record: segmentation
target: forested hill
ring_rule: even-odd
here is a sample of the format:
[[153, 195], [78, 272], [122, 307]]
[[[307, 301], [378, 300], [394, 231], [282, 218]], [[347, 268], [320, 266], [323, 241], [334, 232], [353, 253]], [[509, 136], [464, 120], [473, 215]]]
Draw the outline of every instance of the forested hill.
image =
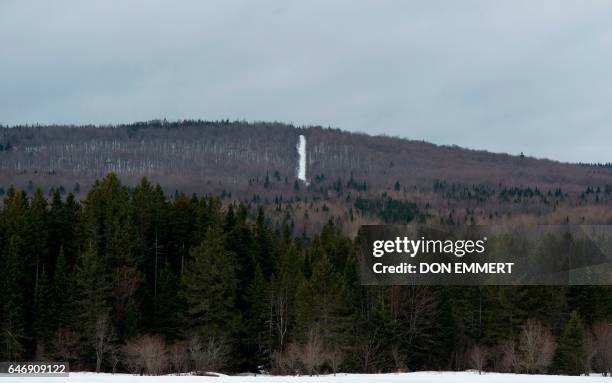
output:
[[[502, 371], [580, 374], [591, 369], [602, 372], [612, 372], [609, 323], [612, 318], [612, 295], [609, 287], [380, 287], [359, 285], [353, 230], [363, 223], [428, 222], [456, 225], [486, 224], [512, 221], [590, 223], [612, 223], [612, 170], [604, 166], [574, 165], [446, 147], [386, 137], [374, 137], [321, 128], [297, 128], [280, 124], [215, 122], [154, 123], [109, 127], [13, 127], [1, 131], [0, 290], [0, 360], [69, 360], [73, 369], [158, 373], [194, 371], [269, 371], [278, 373], [361, 372], [479, 368]], [[296, 178], [298, 135], [307, 137], [308, 185]]]
[[541, 286], [512, 287], [360, 286], [355, 241], [344, 235], [331, 220], [314, 235], [291, 235], [290, 225], [272, 226], [268, 215], [256, 204], [223, 205], [217, 196], [180, 196], [171, 198], [145, 180], [132, 189], [125, 187], [113, 173], [97, 181], [80, 203], [69, 194], [64, 200], [56, 189], [50, 202], [38, 190], [29, 199], [23, 191], [9, 189], [0, 212], [0, 361], [69, 361], [71, 369], [155, 374], [215, 371], [231, 372], [266, 371], [278, 374], [352, 372], [363, 373], [442, 369], [473, 369], [510, 372], [579, 374], [592, 370], [607, 374], [612, 370], [610, 330], [612, 296], [610, 287], [594, 286], [551, 287]]
[[[31, 195], [39, 188], [49, 197], [55, 188], [64, 196], [71, 192], [80, 200], [86, 195], [94, 180], [112, 172], [132, 188], [144, 177], [161, 186], [168, 195], [197, 193], [220, 196], [224, 203], [255, 203], [264, 207], [275, 221], [291, 219], [299, 231], [317, 232], [331, 217], [348, 233], [353, 233], [361, 223], [406, 222], [416, 218], [447, 223], [487, 223], [494, 219], [512, 219], [526, 215], [542, 223], [581, 222], [606, 223], [612, 219], [610, 210], [601, 207], [612, 205], [612, 168], [608, 166], [569, 164], [517, 155], [497, 154], [383, 136], [372, 136], [319, 127], [300, 128], [280, 123], [266, 123], [186, 121], [176, 122], [152, 121], [118, 126], [21, 126], [0, 128], [0, 197], [13, 185]], [[301, 134], [306, 138], [306, 173], [308, 184], [297, 180], [298, 154], [296, 145]]]
[[21, 126], [0, 128], [0, 174], [4, 189], [10, 184], [26, 189], [39, 186], [43, 189], [62, 186], [70, 192], [78, 182], [81, 188], [88, 188], [92, 180], [114, 171], [124, 182], [134, 185], [143, 176], [171, 191], [202, 192], [224, 191], [250, 195], [255, 191], [265, 193], [264, 185], [273, 192], [292, 191], [298, 161], [296, 147], [300, 133], [307, 138], [307, 173], [314, 192], [340, 179], [345, 183], [352, 177], [376, 191], [390, 189], [397, 182], [404, 186], [431, 188], [435, 180], [467, 184], [500, 184], [546, 187], [561, 187], [568, 190], [581, 190], [588, 185], [601, 186], [612, 183], [612, 168], [565, 164], [515, 155], [497, 154], [389, 137], [373, 136], [317, 127], [301, 128], [279, 123], [266, 123], [187, 121], [176, 122], [152, 121], [118, 126]]

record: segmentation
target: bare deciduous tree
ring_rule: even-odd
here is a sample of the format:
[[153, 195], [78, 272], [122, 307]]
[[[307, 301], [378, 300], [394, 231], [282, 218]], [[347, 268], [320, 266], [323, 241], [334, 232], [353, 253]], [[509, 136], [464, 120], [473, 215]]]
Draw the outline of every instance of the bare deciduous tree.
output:
[[583, 346], [584, 350], [583, 358], [583, 364], [585, 372], [589, 372], [593, 370], [593, 363], [596, 353], [595, 342], [593, 334], [589, 331], [585, 331]]
[[509, 340], [501, 344], [499, 348], [501, 356], [500, 365], [501, 370], [505, 372], [511, 372], [515, 373], [520, 371], [520, 360], [517, 348], [514, 340]]
[[361, 367], [361, 372], [367, 373], [371, 371], [376, 364], [378, 360], [379, 351], [381, 346], [380, 342], [377, 338], [375, 334], [370, 335], [365, 337], [356, 345], [355, 350], [356, 355]]
[[127, 342], [123, 349], [126, 365], [132, 373], [143, 373], [149, 375], [159, 375], [167, 370], [167, 362], [166, 347], [165, 343], [161, 337], [156, 335], [145, 335]]
[[46, 346], [41, 342], [38, 342], [36, 346], [35, 356], [35, 360], [40, 361], [45, 361], [47, 362], [51, 360], [51, 356], [48, 351]]
[[227, 360], [227, 346], [223, 341], [213, 336], [208, 338], [206, 341], [202, 341], [200, 337], [194, 336], [189, 341], [188, 349], [195, 368], [196, 372], [201, 373], [218, 371], [223, 368]]
[[274, 365], [274, 373], [279, 375], [296, 374], [298, 371], [298, 367], [300, 360], [300, 355], [301, 353], [300, 346], [295, 343], [289, 343], [284, 352], [275, 352], [273, 361]]
[[71, 362], [75, 360], [79, 353], [79, 340], [77, 335], [70, 330], [65, 328], [61, 328], [56, 331], [53, 341], [52, 345], [55, 357], [59, 360]]
[[188, 347], [186, 342], [174, 342], [169, 348], [169, 353], [170, 363], [174, 372], [181, 373], [188, 371], [189, 366], [189, 356], [187, 351], [187, 347]]
[[467, 352], [466, 357], [468, 365], [472, 368], [478, 371], [479, 375], [483, 372], [487, 362], [489, 352], [487, 348], [478, 344], [474, 344]]
[[121, 361], [121, 351], [119, 347], [113, 345], [110, 350], [109, 353], [109, 357], [111, 365], [111, 372], [112, 374], [116, 373], [117, 367]]
[[115, 310], [118, 318], [124, 318], [128, 304], [137, 290], [139, 284], [139, 280], [135, 268], [124, 266], [115, 271], [114, 276], [114, 286], [113, 290]]
[[325, 358], [322, 340], [319, 331], [318, 327], [313, 327], [308, 332], [308, 336], [306, 342], [301, 346], [300, 360], [305, 372], [312, 376], [317, 373], [319, 369], [325, 362]]
[[399, 372], [407, 371], [406, 364], [406, 357], [402, 351], [400, 349], [399, 345], [396, 344], [391, 347], [391, 353], [395, 367], [396, 371]]
[[605, 376], [612, 373], [612, 324], [605, 321], [599, 321], [593, 324], [591, 332], [592, 334], [593, 346], [595, 353], [595, 365], [598, 371], [599, 371]]
[[430, 287], [426, 286], [402, 286], [401, 293], [401, 300], [398, 314], [404, 325], [407, 331], [408, 336], [406, 340], [409, 346], [413, 346], [417, 341], [423, 345], [430, 345], [433, 341], [433, 333], [430, 328], [435, 324], [437, 313], [437, 304], [436, 297]]
[[341, 364], [343, 363], [344, 359], [344, 354], [341, 349], [335, 348], [331, 351], [327, 352], [326, 357], [328, 363], [334, 375], [336, 374]]
[[96, 357], [96, 372], [100, 372], [100, 371], [104, 357], [111, 348], [111, 342], [114, 336], [114, 331], [108, 314], [103, 314], [97, 318], [94, 329], [94, 337], [93, 341]]
[[538, 321], [530, 319], [524, 325], [519, 341], [520, 363], [523, 370], [529, 373], [544, 372], [551, 363], [556, 346], [553, 336], [549, 329], [544, 326]]

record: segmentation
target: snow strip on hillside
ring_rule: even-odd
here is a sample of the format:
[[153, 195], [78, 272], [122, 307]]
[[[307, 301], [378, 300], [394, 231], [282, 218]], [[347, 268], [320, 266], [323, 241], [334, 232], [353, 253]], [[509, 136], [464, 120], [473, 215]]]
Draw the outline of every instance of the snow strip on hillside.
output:
[[297, 177], [301, 180], [308, 185], [308, 182], [306, 176], [306, 168], [307, 164], [306, 159], [306, 139], [304, 135], [300, 135], [299, 140], [297, 146], [298, 155], [299, 159], [298, 166], [298, 172]]

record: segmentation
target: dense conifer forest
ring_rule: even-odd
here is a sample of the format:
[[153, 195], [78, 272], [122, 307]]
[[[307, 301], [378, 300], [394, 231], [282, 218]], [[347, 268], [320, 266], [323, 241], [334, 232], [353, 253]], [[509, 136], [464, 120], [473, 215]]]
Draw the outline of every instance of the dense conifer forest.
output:
[[[290, 204], [303, 206], [298, 214], [271, 202], [234, 199], [218, 194], [186, 194], [167, 191], [145, 179], [132, 186], [123, 185], [118, 176], [111, 173], [95, 181], [80, 197], [68, 191], [6, 188], [0, 218], [0, 360], [69, 360], [72, 370], [121, 371], [152, 374], [192, 371], [266, 371], [279, 374], [336, 372], [374, 372], [470, 368], [500, 371], [577, 374], [589, 370], [609, 373], [612, 368], [612, 295], [609, 287], [475, 287], [361, 286], [357, 270], [355, 238], [347, 234], [349, 209], [336, 216], [331, 210], [318, 230], [307, 231], [295, 221], [320, 207], [295, 198]], [[532, 200], [579, 204], [581, 194], [571, 197], [563, 191], [545, 192], [536, 188], [461, 188], [445, 182], [435, 182], [432, 190], [450, 200], [473, 201], [499, 196], [520, 207]], [[387, 222], [441, 219], [426, 208], [405, 198], [385, 197], [378, 201], [350, 200], [351, 208]], [[585, 191], [583, 198], [591, 205], [607, 206], [605, 188]], [[336, 193], [363, 188], [363, 184], [352, 178], [338, 183]], [[391, 184], [391, 193], [402, 193], [403, 186]], [[444, 215], [447, 223], [466, 224], [451, 217]]]

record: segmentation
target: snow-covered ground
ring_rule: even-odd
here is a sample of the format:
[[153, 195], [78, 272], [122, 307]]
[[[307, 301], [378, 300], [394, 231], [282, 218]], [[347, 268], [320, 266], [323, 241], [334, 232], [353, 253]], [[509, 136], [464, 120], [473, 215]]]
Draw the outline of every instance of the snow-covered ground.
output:
[[47, 378], [12, 378], [3, 381], [14, 383], [60, 383], [64, 382], [77, 383], [137, 383], [141, 382], [162, 383], [194, 383], [198, 382], [207, 383], [325, 383], [397, 383], [401, 382], [412, 383], [514, 383], [582, 383], [611, 382], [612, 379], [599, 376], [581, 377], [503, 374], [491, 373], [480, 375], [474, 372], [415, 372], [413, 373], [389, 374], [339, 374], [335, 376], [329, 375], [313, 377], [303, 376], [220, 376], [216, 377], [194, 376], [139, 376], [123, 374], [70, 373], [70, 377], [64, 378], [53, 377]]

